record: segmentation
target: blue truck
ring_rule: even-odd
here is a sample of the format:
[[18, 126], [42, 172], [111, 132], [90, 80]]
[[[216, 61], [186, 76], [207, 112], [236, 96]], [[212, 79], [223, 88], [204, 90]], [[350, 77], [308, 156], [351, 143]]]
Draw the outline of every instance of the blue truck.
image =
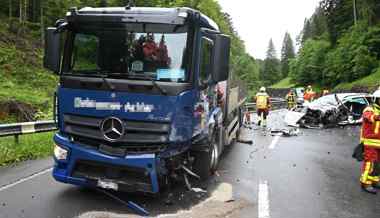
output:
[[229, 70], [230, 38], [221, 33], [214, 21], [198, 11], [188, 8], [152, 8], [128, 7], [82, 8], [71, 8], [64, 19], [58, 20], [54, 26], [45, 30], [45, 43], [44, 66], [59, 76], [59, 82], [55, 96], [54, 109], [59, 131], [54, 136], [54, 163], [53, 176], [57, 181], [76, 185], [102, 188], [128, 192], [158, 193], [174, 179], [186, 175], [207, 179], [216, 169], [222, 152], [226, 146], [232, 144], [238, 136], [242, 121], [241, 108], [244, 98], [241, 93], [241, 88], [233, 84]]

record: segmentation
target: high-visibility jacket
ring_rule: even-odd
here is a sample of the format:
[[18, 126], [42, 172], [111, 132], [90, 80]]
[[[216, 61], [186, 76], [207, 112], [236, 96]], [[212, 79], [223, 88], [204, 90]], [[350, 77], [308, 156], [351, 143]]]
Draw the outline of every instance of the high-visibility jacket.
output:
[[314, 91], [310, 89], [308, 89], [304, 94], [304, 100], [307, 101], [313, 101], [315, 97], [315, 95], [316, 95]]
[[257, 109], [269, 109], [270, 107], [270, 99], [269, 95], [265, 92], [261, 92], [257, 93], [255, 97], [256, 105]]
[[380, 115], [380, 106], [374, 105], [372, 106], [368, 106], [368, 107], [364, 109], [362, 117], [363, 117], [363, 120], [361, 132], [361, 142], [366, 146], [372, 147], [380, 149], [380, 121], [376, 121], [375, 118], [376, 116]]

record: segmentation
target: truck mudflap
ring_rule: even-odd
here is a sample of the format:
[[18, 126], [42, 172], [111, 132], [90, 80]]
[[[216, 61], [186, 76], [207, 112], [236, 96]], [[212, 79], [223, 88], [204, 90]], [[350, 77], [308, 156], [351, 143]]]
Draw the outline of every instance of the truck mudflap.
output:
[[53, 176], [57, 181], [82, 186], [97, 187], [105, 189], [109, 189], [128, 192], [143, 192], [155, 194], [159, 192], [158, 176], [157, 167], [160, 160], [155, 154], [129, 155], [122, 157], [117, 157], [104, 154], [94, 149], [85, 147], [71, 142], [66, 138], [56, 133], [54, 140], [57, 145], [63, 147], [68, 150], [68, 155], [66, 160], [57, 160], [56, 157], [53, 172]]

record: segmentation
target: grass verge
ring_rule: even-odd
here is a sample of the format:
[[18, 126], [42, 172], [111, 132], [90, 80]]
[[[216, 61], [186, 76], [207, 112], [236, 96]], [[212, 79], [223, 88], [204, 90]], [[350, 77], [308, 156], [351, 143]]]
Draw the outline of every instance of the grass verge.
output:
[[288, 78], [285, 78], [274, 84], [275, 85], [270, 86], [270, 88], [291, 88], [295, 86], [296, 85], [291, 82], [291, 78], [290, 77], [286, 77]]
[[354, 88], [355, 87], [373, 87], [377, 88], [380, 84], [380, 67], [377, 71], [367, 76], [353, 82], [349, 83], [342, 83], [335, 87], [334, 90], [350, 90]]
[[46, 133], [41, 133], [26, 135], [19, 135], [19, 144], [16, 144], [13, 136], [0, 138], [0, 166], [3, 166], [23, 161], [37, 159], [49, 156], [53, 153], [53, 138], [54, 132], [50, 132]]

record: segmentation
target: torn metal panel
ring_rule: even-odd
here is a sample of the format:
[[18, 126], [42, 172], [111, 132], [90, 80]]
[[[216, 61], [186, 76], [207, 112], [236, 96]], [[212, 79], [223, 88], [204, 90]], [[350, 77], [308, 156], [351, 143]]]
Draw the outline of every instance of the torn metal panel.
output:
[[286, 115], [285, 116], [285, 122], [288, 126], [297, 127], [299, 126], [298, 122], [300, 121], [302, 117], [304, 117], [306, 113], [299, 112], [293, 111], [288, 111]]

